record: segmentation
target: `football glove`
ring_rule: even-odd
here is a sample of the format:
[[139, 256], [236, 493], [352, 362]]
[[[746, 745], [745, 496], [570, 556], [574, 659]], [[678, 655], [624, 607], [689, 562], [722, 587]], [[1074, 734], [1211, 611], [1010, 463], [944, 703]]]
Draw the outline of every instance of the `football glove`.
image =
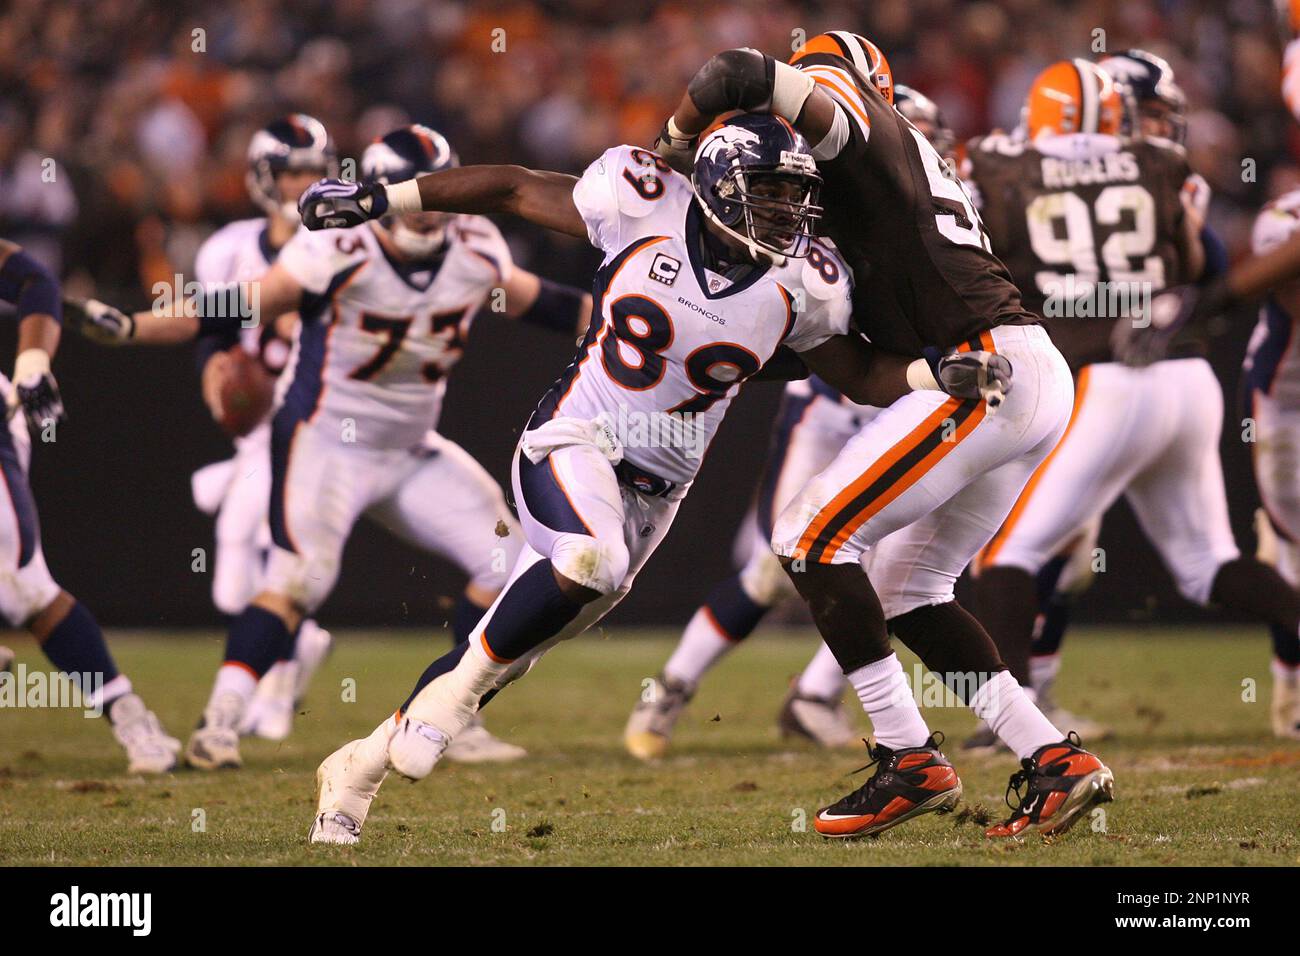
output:
[[310, 186], [299, 199], [299, 210], [304, 225], [310, 230], [355, 227], [369, 220], [381, 218], [389, 207], [385, 186], [380, 183], [357, 183], [334, 179], [322, 179]]
[[15, 384], [15, 396], [16, 406], [12, 411], [16, 412], [17, 408], [21, 408], [32, 431], [40, 431], [51, 423], [58, 425], [66, 420], [65, 409], [57, 383], [51, 372], [47, 371], [29, 377]]
[[671, 134], [668, 121], [662, 128], [654, 144], [654, 150], [674, 170], [689, 177], [693, 169], [696, 149], [698, 145], [699, 137], [676, 137]]
[[991, 410], [999, 407], [1012, 386], [1013, 368], [1006, 356], [984, 351], [969, 351], [940, 356], [932, 361], [930, 353], [925, 356], [931, 362], [934, 376], [943, 391], [953, 397], [961, 399], [983, 399]]
[[64, 297], [64, 311], [65, 321], [85, 337], [102, 345], [119, 345], [131, 339], [136, 331], [133, 317], [107, 304], [94, 299], [84, 299]]
[[1217, 281], [1202, 287], [1187, 285], [1168, 289], [1154, 296], [1145, 317], [1148, 321], [1140, 324], [1131, 319], [1121, 319], [1115, 322], [1111, 335], [1111, 347], [1115, 360], [1131, 367], [1143, 367], [1168, 357], [1180, 334], [1190, 326], [1219, 314], [1230, 305], [1230, 295], [1225, 282]]

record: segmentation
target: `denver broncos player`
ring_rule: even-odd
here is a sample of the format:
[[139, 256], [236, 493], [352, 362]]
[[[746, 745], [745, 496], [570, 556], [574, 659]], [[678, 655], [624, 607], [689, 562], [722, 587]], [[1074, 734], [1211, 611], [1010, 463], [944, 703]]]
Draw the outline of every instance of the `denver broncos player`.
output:
[[[826, 231], [855, 273], [854, 320], [874, 345], [912, 355], [985, 349], [1009, 360], [1016, 370], [1016, 387], [994, 415], [988, 401], [961, 401], [921, 392], [905, 396], [876, 415], [780, 514], [772, 542], [875, 727], [877, 771], [865, 785], [819, 813], [814, 824], [823, 836], [852, 837], [878, 833], [921, 813], [952, 808], [960, 796], [960, 783], [910, 694], [898, 692], [907, 679], [889, 643], [891, 630], [940, 675], [977, 675], [962, 692], [1023, 761], [1013, 780], [1022, 795], [1007, 823], [987, 830], [989, 837], [1015, 836], [1032, 827], [1051, 834], [1065, 829], [1096, 801], [1109, 798], [1113, 778], [1108, 768], [1049, 722], [1007, 672], [986, 632], [953, 598], [955, 579], [998, 527], [1033, 471], [1051, 450], [1067, 424], [1073, 389], [1067, 365], [993, 253], [979, 215], [949, 165], [880, 92], [879, 49], [860, 36], [839, 30], [810, 39], [785, 65], [752, 49], [729, 50], [715, 56], [697, 72], [660, 138], [660, 149], [675, 160], [688, 152], [695, 137], [719, 115], [736, 109], [782, 116], [808, 137], [826, 177]], [[863, 557], [874, 549], [872, 582], [863, 571]]]
[[1084, 60], [1054, 63], [1036, 78], [1026, 105], [1028, 143], [976, 141], [967, 153], [995, 247], [1016, 272], [1025, 300], [1039, 307], [1078, 375], [1075, 405], [1065, 437], [1036, 472], [1005, 523], [981, 555], [978, 589], [982, 617], [1018, 680], [1030, 683], [1029, 658], [1037, 599], [1034, 576], [1061, 546], [1123, 494], [1186, 598], [1200, 604], [1212, 603], [1262, 616], [1295, 642], [1300, 625], [1300, 597], [1270, 567], [1239, 553], [1232, 535], [1218, 449], [1223, 396], [1209, 363], [1192, 348], [1172, 350], [1153, 359], [1135, 345], [1154, 312], [1140, 298], [1199, 279], [1204, 262], [1200, 218], [1194, 209], [1185, 154], [1174, 142], [1154, 138], [1120, 139], [1121, 98], [1108, 72]]
[[[1255, 442], [1251, 447], [1256, 482], [1262, 502], [1261, 538], [1272, 564], [1292, 587], [1300, 588], [1300, 338], [1296, 326], [1300, 311], [1300, 282], [1293, 281], [1275, 290], [1261, 307], [1243, 367], [1247, 415], [1255, 421]], [[1273, 732], [1277, 736], [1300, 740], [1300, 647], [1292, 635], [1274, 625], [1273, 687], [1271, 713]], [[1265, 206], [1255, 221], [1252, 236], [1253, 253], [1261, 256], [1300, 234], [1300, 189], [1280, 196]]]
[[[371, 802], [390, 767], [413, 780], [428, 775], [454, 737], [497, 690], [525, 673], [548, 648], [589, 628], [620, 600], [667, 530], [734, 395], [783, 346], [799, 353], [808, 366], [855, 401], [886, 404], [916, 386], [937, 390], [942, 379], [965, 395], [980, 395], [979, 375], [993, 356], [955, 357], [937, 365], [881, 352], [848, 332], [851, 275], [833, 248], [812, 238], [820, 179], [808, 146], [789, 124], [775, 118], [742, 115], [718, 127], [700, 145], [691, 180], [673, 173], [653, 152], [628, 146], [609, 149], [580, 178], [507, 166], [473, 167], [433, 174], [389, 189], [330, 182], [314, 185], [302, 199], [308, 228], [353, 223], [395, 209], [511, 213], [590, 242], [606, 254], [595, 283], [599, 311], [577, 358], [539, 404], [521, 439], [513, 465], [514, 494], [527, 544], [505, 588], [468, 644], [431, 665], [405, 703], [366, 739], [351, 742], [326, 759], [318, 773], [319, 801], [312, 842], [355, 843]], [[990, 388], [1010, 383], [1004, 363], [993, 363], [1000, 374]]]
[[[58, 279], [44, 265], [15, 244], [0, 239], [0, 300], [15, 306], [18, 348], [11, 380], [0, 375], [9, 420], [0, 429], [0, 475], [3, 487], [0, 519], [0, 615], [12, 626], [28, 629], [50, 661], [79, 686], [86, 707], [107, 715], [115, 737], [126, 751], [130, 773], [164, 773], [174, 768], [180, 742], [168, 736], [116, 665], [93, 613], [53, 579], [43, 556], [37, 512], [28, 477], [31, 453], [29, 427], [49, 441], [65, 418], [62, 399], [50, 365], [60, 339], [62, 312]], [[13, 661], [12, 652], [0, 654], [0, 670], [8, 670]]]
[[[297, 309], [301, 325], [279, 392], [271, 437], [270, 525], [274, 544], [261, 591], [229, 627], [226, 654], [200, 725], [185, 748], [188, 763], [203, 769], [240, 765], [237, 732], [257, 681], [289, 647], [300, 620], [323, 603], [335, 584], [346, 539], [357, 520], [366, 514], [395, 535], [456, 562], [470, 577], [455, 625], [463, 637], [497, 595], [520, 549], [520, 533], [497, 485], [474, 459], [435, 431], [448, 375], [459, 359], [472, 318], [497, 287], [503, 290], [506, 315], [572, 335], [586, 330], [590, 297], [513, 267], [505, 241], [490, 222], [475, 217], [396, 213], [358, 228], [297, 233], [258, 283], [261, 313], [274, 317]], [[248, 310], [243, 288], [207, 292], [198, 317], [107, 314], [97, 302], [91, 316], [97, 327], [134, 342], [166, 342], [236, 327]], [[458, 165], [450, 146], [438, 132], [419, 125], [397, 129], [369, 146], [361, 158], [361, 175], [375, 188], [410, 180], [418, 174]]]
[[[748, 555], [740, 570], [717, 585], [690, 620], [678, 644], [652, 685], [643, 692], [627, 723], [623, 740], [628, 752], [640, 759], [656, 759], [666, 753], [675, 726], [705, 673], [746, 639], [775, 604], [796, 595], [769, 544], [777, 515], [809, 480], [830, 464], [843, 445], [876, 413], [874, 409], [852, 403], [816, 376], [788, 384], [774, 424], [771, 446], [753, 510], [740, 529], [738, 546]], [[853, 745], [860, 737], [841, 701], [845, 677], [829, 648], [823, 643], [788, 691], [778, 711], [777, 724], [783, 737], [802, 738], [823, 747]], [[886, 60], [875, 61], [869, 76], [892, 104], [925, 136], [946, 161], [954, 161], [955, 139], [936, 103], [910, 87], [878, 79], [889, 74]]]
[[[296, 200], [315, 179], [338, 172], [334, 147], [322, 123], [306, 114], [293, 114], [277, 119], [254, 133], [249, 144], [246, 183], [251, 197], [265, 216], [234, 221], [213, 233], [197, 251], [194, 277], [208, 289], [261, 278], [300, 226]], [[269, 415], [245, 434], [233, 436], [235, 455], [231, 459], [200, 468], [193, 477], [194, 498], [201, 510], [216, 515], [212, 592], [214, 605], [224, 615], [238, 615], [260, 591], [270, 538], [267, 514], [271, 485]], [[205, 401], [218, 424], [223, 420], [222, 389], [236, 369], [239, 350], [261, 366], [268, 390], [286, 366], [298, 317], [289, 314], [259, 325], [211, 332], [197, 339], [197, 358]], [[295, 706], [330, 645], [330, 635], [309, 618], [302, 621], [290, 660], [277, 661], [259, 685], [240, 731], [275, 740], [289, 736]]]

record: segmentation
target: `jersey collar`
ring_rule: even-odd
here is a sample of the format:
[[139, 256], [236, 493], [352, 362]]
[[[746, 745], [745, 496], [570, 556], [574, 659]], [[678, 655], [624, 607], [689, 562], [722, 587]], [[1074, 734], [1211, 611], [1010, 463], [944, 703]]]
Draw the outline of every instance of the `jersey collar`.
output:
[[701, 214], [696, 202], [692, 200], [689, 204], [685, 225], [685, 242], [690, 262], [698, 285], [705, 297], [711, 300], [721, 299], [748, 289], [768, 273], [769, 265], [755, 265], [741, 278], [715, 294], [710, 291], [703, 257], [702, 245], [707, 239]]

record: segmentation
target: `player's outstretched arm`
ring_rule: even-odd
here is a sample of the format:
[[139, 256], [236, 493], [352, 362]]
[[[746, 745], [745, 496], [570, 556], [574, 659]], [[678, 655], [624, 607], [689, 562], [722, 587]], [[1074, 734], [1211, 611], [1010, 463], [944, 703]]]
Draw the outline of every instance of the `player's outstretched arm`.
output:
[[192, 341], [202, 333], [253, 326], [260, 323], [263, 317], [275, 317], [298, 310], [303, 288], [288, 272], [276, 264], [258, 281], [247, 283], [237, 283], [208, 290], [195, 301], [173, 301], [169, 308], [156, 308], [128, 314], [97, 300], [65, 300], [70, 321], [79, 332], [100, 344], [169, 345]]
[[509, 280], [502, 284], [505, 294], [507, 316], [525, 323], [537, 325], [567, 335], [584, 336], [590, 322], [592, 306], [592, 296], [582, 290], [556, 283], [517, 267], [512, 270]]
[[991, 407], [997, 407], [1012, 386], [1012, 366], [1005, 356], [979, 351], [914, 359], [874, 348], [859, 335], [837, 335], [817, 347], [800, 353], [800, 357], [814, 373], [855, 402], [878, 407], [886, 407], [913, 390], [938, 390], [960, 399], [985, 399]]
[[586, 239], [588, 230], [572, 198], [576, 176], [509, 165], [462, 167], [431, 173], [389, 187], [379, 183], [361, 184], [326, 178], [312, 185], [298, 201], [304, 224], [311, 230], [351, 227], [385, 215], [429, 211], [477, 214], [510, 214], [559, 232]]
[[796, 69], [754, 49], [744, 48], [723, 51], [706, 62], [689, 82], [687, 91], [656, 141], [655, 149], [678, 172], [688, 173], [692, 165], [699, 136], [718, 116], [732, 111], [765, 112], [781, 116], [790, 122], [815, 146], [825, 140], [835, 126], [837, 108], [832, 98], [817, 87], [812, 79]]
[[40, 428], [51, 422], [59, 422], [65, 418], [63, 403], [50, 364], [60, 341], [61, 304], [58, 280], [47, 268], [16, 245], [0, 240], [0, 299], [14, 303], [19, 321], [17, 354], [12, 376], [13, 389], [5, 398], [11, 411], [21, 408], [32, 428]]

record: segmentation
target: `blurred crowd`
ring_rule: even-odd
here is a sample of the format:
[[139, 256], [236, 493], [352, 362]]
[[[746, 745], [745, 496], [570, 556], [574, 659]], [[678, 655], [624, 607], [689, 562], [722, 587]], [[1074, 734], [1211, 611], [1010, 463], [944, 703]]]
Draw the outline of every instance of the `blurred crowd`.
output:
[[[803, 36], [842, 27], [867, 35], [886, 50], [897, 78], [933, 96], [961, 137], [1014, 126], [1032, 76], [1055, 58], [1139, 45], [1169, 58], [1189, 99], [1188, 147], [1194, 164], [1216, 190], [1210, 219], [1239, 254], [1253, 210], [1273, 193], [1300, 183], [1300, 131], [1279, 97], [1280, 40], [1270, 0], [1104, 0], [1064, 3], [1047, 0], [880, 0], [852, 2], [633, 0], [373, 0], [9, 0], [0, 10], [0, 232], [60, 266], [70, 283], [139, 301], [154, 282], [190, 271], [198, 244], [218, 224], [255, 213], [244, 189], [244, 152], [253, 129], [287, 111], [306, 111], [325, 122], [344, 157], [358, 157], [367, 142], [402, 122], [421, 121], [445, 131], [465, 162], [514, 162], [575, 172], [609, 144], [651, 141], [694, 70], [714, 51], [745, 44], [784, 58]], [[536, 234], [513, 232], [522, 260], [545, 257], [548, 248]], [[586, 282], [571, 262], [532, 264], [555, 277]]]

